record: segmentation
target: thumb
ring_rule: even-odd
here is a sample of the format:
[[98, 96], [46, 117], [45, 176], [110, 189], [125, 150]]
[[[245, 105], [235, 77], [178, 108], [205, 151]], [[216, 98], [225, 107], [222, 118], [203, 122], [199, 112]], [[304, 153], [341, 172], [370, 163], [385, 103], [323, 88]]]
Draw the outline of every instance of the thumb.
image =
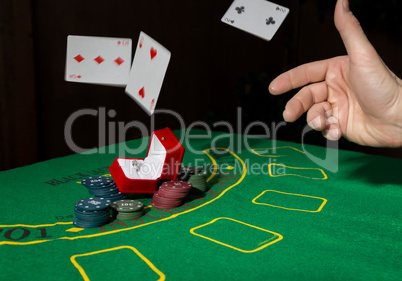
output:
[[334, 17], [335, 25], [340, 34], [343, 41], [345, 45], [347, 52], [351, 59], [358, 59], [359, 55], [363, 55], [366, 57], [370, 57], [372, 58], [377, 56], [376, 51], [367, 38], [358, 20], [349, 9], [349, 0], [338, 0], [336, 5]]

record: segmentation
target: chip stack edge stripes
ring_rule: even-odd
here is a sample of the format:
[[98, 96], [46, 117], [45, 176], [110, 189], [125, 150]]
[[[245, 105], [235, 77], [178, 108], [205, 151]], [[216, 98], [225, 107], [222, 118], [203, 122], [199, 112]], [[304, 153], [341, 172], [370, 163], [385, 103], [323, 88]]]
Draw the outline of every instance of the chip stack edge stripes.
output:
[[151, 203], [152, 206], [158, 209], [169, 209], [181, 206], [183, 203], [183, 201], [191, 189], [192, 188], [192, 184], [188, 182], [182, 181], [167, 181], [162, 184], [158, 190], [154, 194]]
[[102, 176], [98, 176], [96, 177], [89, 177], [82, 180], [81, 184], [87, 188], [90, 194], [94, 196], [108, 199], [112, 201], [115, 201], [127, 198], [126, 194], [120, 192], [116, 184], [113, 179], [108, 177]]
[[120, 220], [133, 220], [139, 218], [144, 215], [144, 206], [142, 202], [137, 200], [129, 199], [124, 199], [122, 200], [114, 201], [111, 205], [113, 213], [113, 216]]
[[80, 228], [91, 228], [101, 226], [106, 224], [110, 222], [111, 218], [110, 213], [110, 208], [111, 200], [103, 198], [92, 197], [88, 198], [82, 199], [76, 202], [74, 210], [75, 215], [75, 219], [73, 221], [74, 225]]

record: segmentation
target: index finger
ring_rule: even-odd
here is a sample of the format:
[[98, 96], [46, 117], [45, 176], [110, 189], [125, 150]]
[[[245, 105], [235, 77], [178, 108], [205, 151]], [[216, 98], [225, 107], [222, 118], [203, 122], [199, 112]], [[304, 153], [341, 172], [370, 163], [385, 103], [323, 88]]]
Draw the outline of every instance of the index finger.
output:
[[277, 95], [285, 93], [293, 89], [301, 87], [310, 83], [319, 82], [324, 80], [328, 69], [329, 60], [321, 60], [323, 61], [318, 61], [301, 65], [288, 71], [283, 73], [276, 78], [270, 83], [269, 88], [270, 94]]

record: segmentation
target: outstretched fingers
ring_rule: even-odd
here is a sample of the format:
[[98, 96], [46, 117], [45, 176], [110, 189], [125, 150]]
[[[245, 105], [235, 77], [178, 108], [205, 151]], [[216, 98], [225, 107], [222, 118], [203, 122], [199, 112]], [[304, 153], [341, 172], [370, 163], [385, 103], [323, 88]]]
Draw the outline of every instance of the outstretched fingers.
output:
[[321, 81], [325, 80], [330, 60], [321, 60], [323, 61], [318, 61], [301, 65], [282, 74], [273, 80], [269, 86], [269, 90], [271, 94], [276, 95], [282, 94], [294, 89], [304, 86], [311, 83], [321, 82]]

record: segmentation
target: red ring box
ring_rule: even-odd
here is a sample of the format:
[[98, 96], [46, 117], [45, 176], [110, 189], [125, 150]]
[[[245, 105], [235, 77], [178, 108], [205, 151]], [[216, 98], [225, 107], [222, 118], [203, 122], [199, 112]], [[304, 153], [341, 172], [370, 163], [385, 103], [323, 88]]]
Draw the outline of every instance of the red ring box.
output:
[[[109, 170], [120, 192], [125, 193], [147, 193], [151, 194], [156, 191], [160, 180], [176, 180], [184, 154], [185, 149], [170, 129], [167, 127], [160, 130], [154, 131], [151, 136], [146, 158], [135, 158], [117, 157], [109, 168]], [[132, 164], [136, 162], [138, 166]]]

